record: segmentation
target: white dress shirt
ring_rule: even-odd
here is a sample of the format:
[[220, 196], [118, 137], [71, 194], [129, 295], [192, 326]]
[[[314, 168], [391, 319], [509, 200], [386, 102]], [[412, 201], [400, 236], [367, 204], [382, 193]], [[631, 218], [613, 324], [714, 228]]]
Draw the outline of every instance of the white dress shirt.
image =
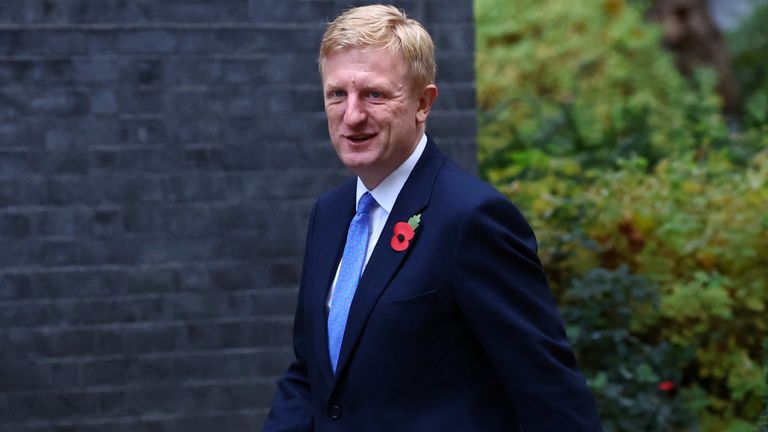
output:
[[[368, 190], [358, 176], [357, 181], [355, 209], [363, 194], [370, 192], [378, 205], [369, 213], [371, 233], [369, 238], [363, 270], [367, 264], [397, 198], [404, 185], [423, 152], [426, 146], [427, 138], [424, 133], [411, 155], [376, 187], [372, 191]], [[341, 265], [340, 261], [327, 300], [327, 307], [330, 307]]]

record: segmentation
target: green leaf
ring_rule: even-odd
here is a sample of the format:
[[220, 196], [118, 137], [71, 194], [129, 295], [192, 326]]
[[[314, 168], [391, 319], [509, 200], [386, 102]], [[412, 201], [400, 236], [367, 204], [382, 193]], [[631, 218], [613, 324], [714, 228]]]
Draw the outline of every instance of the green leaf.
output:
[[418, 227], [420, 223], [421, 219], [421, 214], [419, 214], [412, 216], [408, 221], [408, 223], [412, 228], [415, 232]]

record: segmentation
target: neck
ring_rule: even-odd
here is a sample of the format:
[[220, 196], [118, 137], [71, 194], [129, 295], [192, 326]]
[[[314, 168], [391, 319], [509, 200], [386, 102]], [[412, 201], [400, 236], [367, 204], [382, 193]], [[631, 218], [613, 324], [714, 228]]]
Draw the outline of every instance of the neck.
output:
[[424, 133], [422, 128], [413, 142], [409, 150], [404, 155], [404, 156], [394, 163], [394, 166], [390, 166], [380, 169], [372, 168], [374, 169], [355, 172], [369, 191], [373, 190], [383, 181], [404, 163], [414, 152], [418, 146], [420, 140]]

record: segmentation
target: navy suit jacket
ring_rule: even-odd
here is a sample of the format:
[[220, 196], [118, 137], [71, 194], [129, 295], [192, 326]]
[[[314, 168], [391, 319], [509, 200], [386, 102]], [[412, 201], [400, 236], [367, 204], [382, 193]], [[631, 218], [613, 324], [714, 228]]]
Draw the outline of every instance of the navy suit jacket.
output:
[[[524, 431], [569, 432], [602, 430], [594, 400], [579, 371], [538, 258], [535, 235], [516, 208], [505, 197], [446, 158], [431, 139], [399, 195], [359, 283], [349, 314], [336, 373], [331, 370], [327, 343], [326, 298], [343, 251], [347, 228], [354, 214], [356, 181], [352, 180], [318, 200], [311, 214], [294, 329], [295, 359], [281, 380], [264, 429], [269, 432], [284, 431]], [[421, 213], [421, 222], [408, 249], [398, 253], [389, 246], [395, 224]]]

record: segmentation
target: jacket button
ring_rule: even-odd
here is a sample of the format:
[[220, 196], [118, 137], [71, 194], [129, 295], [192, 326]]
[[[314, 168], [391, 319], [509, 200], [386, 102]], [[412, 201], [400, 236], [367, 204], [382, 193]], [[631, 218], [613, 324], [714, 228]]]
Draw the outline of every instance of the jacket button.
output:
[[333, 419], [335, 420], [340, 418], [342, 414], [342, 408], [337, 405], [331, 405], [329, 409], [329, 416]]

